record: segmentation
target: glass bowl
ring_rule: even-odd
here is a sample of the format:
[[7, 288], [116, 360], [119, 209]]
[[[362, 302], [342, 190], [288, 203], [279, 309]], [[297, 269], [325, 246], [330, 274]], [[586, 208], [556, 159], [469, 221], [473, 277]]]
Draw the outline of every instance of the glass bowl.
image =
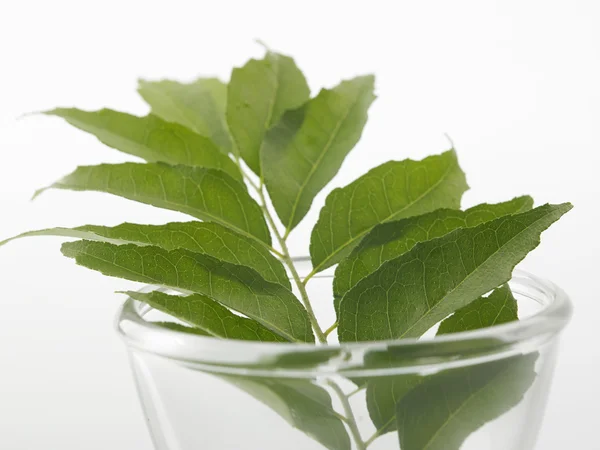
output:
[[[571, 302], [563, 291], [551, 283], [517, 270], [509, 284], [519, 304], [519, 321], [480, 330], [451, 334], [433, 338], [430, 333], [419, 339], [322, 345], [266, 343], [217, 339], [173, 330], [159, 323], [166, 316], [129, 298], [118, 315], [117, 327], [127, 346], [142, 405], [154, 444], [157, 450], [446, 450], [532, 450], [541, 425], [556, 360], [559, 334], [571, 316]], [[309, 283], [309, 291], [318, 316], [334, 319], [330, 272]]]

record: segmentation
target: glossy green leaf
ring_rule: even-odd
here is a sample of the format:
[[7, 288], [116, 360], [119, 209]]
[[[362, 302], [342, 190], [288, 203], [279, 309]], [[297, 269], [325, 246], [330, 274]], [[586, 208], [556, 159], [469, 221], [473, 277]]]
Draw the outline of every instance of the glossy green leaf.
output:
[[539, 244], [541, 233], [570, 209], [570, 204], [544, 205], [527, 212], [502, 217], [475, 227], [458, 229], [440, 238], [418, 244], [405, 254], [384, 264], [376, 271], [362, 280], [343, 296], [340, 304], [339, 329], [340, 341], [366, 341], [420, 336], [439, 321], [510, 279], [513, 268], [532, 250]]
[[535, 368], [536, 354], [518, 356], [447, 371], [428, 377], [413, 390], [404, 396], [397, 406], [396, 415], [401, 450], [459, 450], [467, 437], [487, 423], [499, 417], [520, 403], [536, 377]]
[[139, 80], [138, 92], [150, 106], [152, 113], [169, 122], [179, 123], [201, 135], [209, 138], [226, 153], [232, 151], [233, 146], [226, 123], [225, 114], [227, 99], [227, 85], [216, 78], [201, 78], [191, 83], [184, 83], [168, 80], [155, 81]]
[[312, 383], [308, 380], [300, 379], [256, 378], [231, 376], [220, 376], [272, 409], [292, 426], [303, 432], [330, 450], [352, 450], [348, 433], [339, 415], [334, 411], [329, 393], [323, 388]]
[[45, 113], [64, 118], [69, 124], [94, 135], [104, 144], [121, 151], [141, 158], [153, 163], [160, 161], [175, 165], [179, 164], [209, 168], [220, 169], [238, 180], [242, 179], [240, 171], [236, 165], [228, 156], [224, 155], [211, 139], [200, 135], [183, 126], [176, 123], [167, 122], [154, 115], [139, 117], [107, 109], [91, 112], [74, 109], [59, 108]]
[[336, 298], [341, 298], [346, 292], [363, 278], [377, 270], [382, 264], [403, 254], [411, 249], [418, 243], [440, 237], [459, 228], [472, 227], [506, 215], [528, 211], [533, 207], [533, 199], [527, 195], [510, 201], [497, 204], [481, 204], [465, 211], [442, 209], [422, 215], [385, 223], [375, 226], [364, 238], [348, 257], [340, 262], [335, 272], [334, 285], [334, 294]]
[[360, 138], [367, 119], [367, 112], [374, 99], [374, 76], [364, 76], [345, 81], [331, 90], [324, 89], [315, 97], [298, 109], [285, 112], [279, 122], [269, 130], [265, 136], [261, 153], [261, 164], [266, 185], [275, 209], [288, 234], [308, 212], [314, 198], [329, 182], [338, 171], [344, 159]]
[[260, 150], [266, 131], [278, 121], [286, 110], [298, 108], [309, 99], [310, 93], [306, 80], [292, 58], [287, 56], [267, 51], [265, 58], [261, 60], [250, 59], [243, 67], [234, 69], [228, 86], [227, 101], [227, 120], [230, 131], [237, 145], [239, 153], [251, 170], [260, 175]]
[[69, 237], [120, 244], [132, 243], [140, 245], [152, 245], [160, 247], [166, 250], [184, 249], [197, 253], [205, 254], [226, 262], [249, 267], [257, 271], [266, 281], [278, 283], [291, 290], [291, 286], [288, 275], [282, 263], [267, 250], [264, 245], [217, 223], [205, 222], [175, 222], [162, 225], [146, 225], [126, 223], [113, 227], [86, 225], [75, 228], [54, 228], [27, 232], [13, 238], [0, 242], [0, 246], [16, 238], [36, 236], [58, 236]]
[[506, 284], [494, 290], [489, 296], [483, 296], [466, 306], [456, 311], [453, 315], [446, 319], [441, 323], [437, 333], [439, 335], [474, 330], [510, 322], [518, 320], [518, 305], [516, 300], [513, 295], [509, 286]]
[[120, 277], [139, 282], [165, 286], [186, 292], [192, 292], [205, 295], [227, 307], [247, 316], [288, 340], [304, 342], [315, 342], [307, 312], [290, 290], [278, 284], [267, 282], [253, 269], [221, 261], [211, 257], [181, 249], [169, 251], [153, 246], [141, 246], [130, 244], [120, 245], [91, 241], [77, 241], [63, 244], [62, 251], [64, 255], [75, 259], [78, 264], [100, 272], [109, 276]]
[[[458, 311], [454, 315], [442, 322], [438, 335], [448, 333], [486, 328], [499, 324], [518, 320], [517, 313], [517, 304], [507, 284], [491, 292], [489, 296], [481, 297]], [[405, 395], [428, 378], [414, 374], [409, 374], [397, 376], [370, 378], [367, 383], [366, 396], [368, 410], [371, 418], [380, 435], [389, 432], [396, 430], [396, 409], [397, 405]], [[397, 356], [389, 354], [389, 367], [395, 367], [398, 363]], [[461, 353], [457, 351], [456, 357]], [[387, 355], [382, 355], [384, 359]]]
[[458, 164], [456, 153], [452, 150], [441, 154], [428, 157], [420, 161], [408, 160], [387, 162], [373, 169], [347, 186], [333, 191], [328, 197], [311, 235], [310, 251], [314, 272], [319, 272], [339, 262], [348, 255], [375, 226], [382, 223], [422, 214], [441, 208], [459, 209], [463, 193], [468, 189], [464, 174]]
[[239, 316], [233, 313], [228, 309], [204, 295], [196, 294], [185, 296], [171, 295], [157, 291], [147, 293], [131, 291], [126, 293], [132, 298], [145, 303], [156, 309], [192, 325], [215, 337], [230, 339], [259, 341], [266, 342], [287, 342], [284, 338], [254, 320]]
[[222, 171], [184, 166], [172, 166], [162, 163], [140, 164], [136, 163], [113, 164], [105, 164], [94, 166], [82, 166], [49, 187], [81, 191], [101, 191], [158, 207], [185, 213], [200, 219], [219, 223], [243, 235], [270, 244], [271, 238], [262, 211], [259, 206], [249, 195], [244, 185], [230, 177]]

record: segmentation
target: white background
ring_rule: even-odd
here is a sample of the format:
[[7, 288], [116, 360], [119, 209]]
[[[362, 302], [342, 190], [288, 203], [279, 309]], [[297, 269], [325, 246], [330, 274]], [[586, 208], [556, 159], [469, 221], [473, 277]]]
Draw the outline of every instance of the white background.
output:
[[[341, 185], [387, 159], [421, 158], [448, 148], [443, 133], [451, 134], [472, 188], [465, 197], [465, 207], [483, 201], [501, 201], [527, 192], [539, 203], [573, 201], [575, 209], [543, 236], [543, 245], [526, 260], [522, 267], [555, 281], [571, 295], [577, 311], [566, 333], [539, 449], [600, 449], [597, 437], [600, 378], [598, 270], [600, 131], [600, 3], [596, 0], [375, 1], [161, 1], [1, 1], [0, 6], [0, 237], [52, 225], [115, 224], [125, 221], [165, 222], [177, 215], [97, 193], [49, 192], [31, 204], [31, 192], [71, 171], [77, 165], [122, 161], [124, 156], [54, 118], [34, 116], [16, 120], [23, 113], [65, 105], [95, 110], [104, 106], [139, 114], [148, 111], [135, 92], [137, 77], [190, 80], [199, 75], [217, 75], [227, 80], [230, 68], [263, 51], [252, 39], [260, 38], [276, 49], [294, 56], [307, 75], [313, 91], [360, 73], [376, 73], [378, 95], [364, 137], [332, 184]], [[111, 325], [122, 298], [112, 292], [129, 285], [124, 281], [109, 279], [76, 266], [59, 254], [59, 239], [37, 238], [13, 243], [0, 250], [0, 448], [9, 450], [74, 449], [99, 450], [114, 449], [149, 450], [151, 446], [129, 373], [124, 349]], [[306, 253], [309, 225], [294, 233], [294, 253]], [[320, 195], [306, 222], [313, 223], [324, 198]]]

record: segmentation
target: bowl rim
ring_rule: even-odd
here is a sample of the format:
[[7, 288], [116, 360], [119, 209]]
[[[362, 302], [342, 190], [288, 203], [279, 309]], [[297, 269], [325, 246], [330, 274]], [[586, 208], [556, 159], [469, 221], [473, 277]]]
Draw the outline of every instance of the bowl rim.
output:
[[[290, 377], [303, 376], [307, 373], [322, 374], [342, 373], [347, 376], [366, 376], [375, 372], [380, 373], [393, 369], [397, 373], [426, 369], [431, 366], [448, 368], [479, 363], [483, 360], [497, 359], [534, 350], [560, 332], [572, 317], [572, 303], [567, 294], [552, 282], [520, 270], [515, 270], [509, 283], [515, 295], [528, 298], [543, 305], [539, 311], [524, 319], [487, 328], [438, 336], [432, 339], [405, 338], [393, 340], [337, 343], [322, 345], [307, 343], [278, 343], [222, 339], [183, 332], [169, 328], [160, 323], [148, 321], [144, 317], [152, 308], [131, 298], [127, 299], [119, 310], [116, 321], [116, 328], [128, 347], [182, 363], [220, 372], [252, 374], [262, 376], [275, 373], [279, 376]], [[152, 289], [148, 286], [141, 290]], [[390, 356], [394, 363], [390, 365]]]

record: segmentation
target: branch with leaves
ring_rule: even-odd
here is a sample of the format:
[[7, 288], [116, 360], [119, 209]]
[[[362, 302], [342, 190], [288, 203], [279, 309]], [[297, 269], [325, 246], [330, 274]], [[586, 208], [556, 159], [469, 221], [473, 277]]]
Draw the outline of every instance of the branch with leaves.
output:
[[[271, 342], [317, 342], [324, 344], [336, 329], [340, 343], [419, 337], [441, 322], [439, 334], [471, 330], [518, 319], [516, 303], [507, 283], [515, 266], [539, 244], [541, 233], [571, 208], [569, 204], [534, 206], [528, 195], [497, 204], [483, 204], [461, 211], [461, 197], [468, 188], [454, 149], [420, 160], [391, 161], [374, 168], [344, 188], [334, 189], [328, 196], [310, 237], [310, 253], [313, 269], [304, 279], [298, 272], [286, 244], [292, 231], [306, 216], [316, 195], [327, 186], [360, 138], [374, 97], [374, 76], [360, 76], [311, 96], [306, 79], [291, 57], [268, 51], [264, 58], [234, 69], [228, 84], [209, 77], [187, 84], [171, 81], [140, 81], [139, 93], [150, 106], [151, 114], [139, 117], [107, 109], [91, 112], [65, 107], [45, 112], [95, 136], [108, 146], [138, 158], [142, 161], [81, 167], [44, 189], [60, 189], [103, 192], [189, 215], [194, 220], [156, 225], [124, 223], [114, 227], [92, 225], [31, 231], [16, 237], [54, 235], [79, 239], [62, 245], [62, 253], [79, 264], [107, 275], [174, 290], [182, 294], [127, 292], [130, 296], [187, 324], [168, 324], [177, 330], [219, 338]], [[264, 388], [281, 400], [272, 408], [330, 450], [365, 449], [385, 432], [398, 431], [402, 450], [457, 449], [471, 432], [516, 405], [534, 379], [533, 358], [517, 358], [508, 362], [483, 365], [476, 376], [467, 369], [427, 377], [407, 376], [361, 382], [355, 392], [365, 390], [369, 414], [378, 431], [369, 438], [362, 438], [346, 393], [330, 380], [327, 385], [342, 403], [343, 412], [335, 411], [328, 390], [306, 380], [266, 380], [223, 377], [252, 395]], [[326, 330], [314, 312], [306, 287], [314, 275], [337, 264], [333, 285], [337, 322]], [[464, 378], [476, 377], [471, 390], [454, 389], [455, 403], [421, 427], [417, 423], [435, 407], [431, 392], [443, 393]], [[484, 413], [464, 402], [492, 388], [507, 394]]]

